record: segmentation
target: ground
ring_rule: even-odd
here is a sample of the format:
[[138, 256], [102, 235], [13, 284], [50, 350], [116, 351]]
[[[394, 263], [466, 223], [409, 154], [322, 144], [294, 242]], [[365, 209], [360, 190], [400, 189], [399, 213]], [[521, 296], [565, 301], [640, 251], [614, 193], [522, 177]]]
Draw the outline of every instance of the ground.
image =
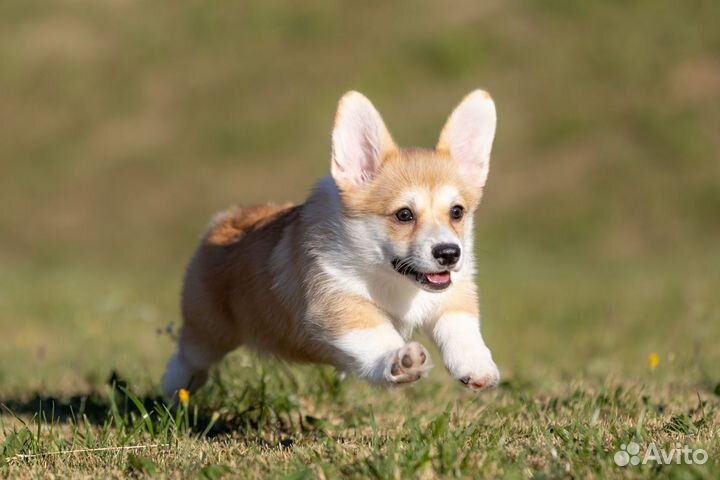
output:
[[[218, 5], [206, 2], [59, 0], [12, 0], [0, 3], [0, 407], [0, 477], [333, 477], [712, 478], [720, 477], [720, 163], [720, 28], [720, 3], [709, 0], [686, 5], [664, 0], [621, 2], [534, 1], [486, 2], [366, 2], [356, 5], [282, 1]], [[159, 383], [178, 325], [178, 294], [184, 266], [211, 214], [234, 203], [300, 201], [329, 167], [329, 135], [336, 102], [347, 89], [361, 90], [374, 101], [400, 145], [432, 146], [450, 110], [467, 92], [480, 86], [492, 93], [498, 107], [498, 130], [488, 187], [475, 221], [483, 330], [504, 378], [497, 390], [474, 396], [450, 378], [432, 349], [436, 367], [431, 376], [408, 388], [385, 392], [352, 378], [342, 382], [326, 367], [288, 365], [240, 351], [218, 366], [209, 385], [178, 411], [166, 411], [159, 400]], [[666, 450], [679, 444], [708, 452], [707, 464], [616, 466], [614, 457], [631, 442]]]

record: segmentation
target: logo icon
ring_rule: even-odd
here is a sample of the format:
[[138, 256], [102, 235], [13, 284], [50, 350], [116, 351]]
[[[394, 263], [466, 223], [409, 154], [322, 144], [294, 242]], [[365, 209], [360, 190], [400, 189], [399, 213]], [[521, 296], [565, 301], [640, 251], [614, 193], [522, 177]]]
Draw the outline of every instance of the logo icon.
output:
[[642, 461], [638, 455], [640, 448], [638, 444], [634, 442], [630, 442], [629, 444], [621, 444], [620, 451], [616, 452], [614, 456], [614, 460], [617, 466], [626, 466], [630, 464], [634, 466], [638, 465]]

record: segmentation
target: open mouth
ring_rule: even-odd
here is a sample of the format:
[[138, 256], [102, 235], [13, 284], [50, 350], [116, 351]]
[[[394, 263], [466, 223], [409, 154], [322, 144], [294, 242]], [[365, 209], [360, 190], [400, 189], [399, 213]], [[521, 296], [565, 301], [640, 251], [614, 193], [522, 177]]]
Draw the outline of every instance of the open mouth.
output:
[[395, 271], [409, 278], [426, 290], [435, 292], [447, 289], [452, 283], [450, 271], [434, 272], [419, 272], [406, 262], [401, 259], [397, 258], [391, 262]]

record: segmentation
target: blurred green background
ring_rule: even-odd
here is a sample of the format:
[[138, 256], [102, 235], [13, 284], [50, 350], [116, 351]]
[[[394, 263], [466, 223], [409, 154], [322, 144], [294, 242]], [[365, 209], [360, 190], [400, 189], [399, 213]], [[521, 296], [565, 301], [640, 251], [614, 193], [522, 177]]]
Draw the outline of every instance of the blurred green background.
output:
[[450, 109], [472, 88], [490, 90], [498, 107], [499, 122], [490, 179], [478, 217], [477, 242], [485, 335], [506, 378], [564, 378], [590, 374], [628, 378], [647, 369], [647, 356], [654, 352], [701, 388], [711, 388], [720, 376], [720, 158], [720, 1], [675, 2], [667, 0], [582, 2], [566, 0], [535, 1], [261, 2], [25, 0], [0, 3], [0, 391], [70, 392], [103, 382], [114, 368], [137, 384], [156, 387], [173, 342], [157, 332], [178, 318], [178, 292], [184, 267], [210, 214], [235, 202], [302, 201], [314, 182], [328, 172], [330, 131], [337, 100], [348, 89], [359, 89], [374, 101], [400, 145], [433, 146]]

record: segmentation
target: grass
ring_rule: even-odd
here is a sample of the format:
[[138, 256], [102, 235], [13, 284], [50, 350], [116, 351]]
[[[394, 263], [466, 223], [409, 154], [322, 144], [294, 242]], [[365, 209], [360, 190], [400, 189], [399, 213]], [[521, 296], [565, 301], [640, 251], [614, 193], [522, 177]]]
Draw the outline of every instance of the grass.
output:
[[[211, 386], [173, 413], [155, 398], [139, 398], [124, 388], [108, 386], [105, 394], [88, 397], [82, 406], [79, 399], [59, 405], [45, 401], [37, 415], [26, 421], [13, 416], [3, 444], [4, 470], [9, 475], [44, 475], [51, 471], [81, 475], [116, 476], [170, 472], [182, 476], [206, 475], [315, 477], [500, 476], [525, 478], [533, 472], [554, 476], [613, 476], [623, 473], [611, 460], [619, 445], [634, 440], [641, 443], [655, 442], [660, 448], [672, 448], [680, 438], [694, 448], [706, 448], [711, 459], [718, 454], [717, 403], [710, 392], [697, 392], [695, 399], [682, 387], [671, 383], [658, 390], [642, 382], [630, 383], [586, 374], [583, 380], [572, 379], [548, 389], [530, 381], [510, 380], [484, 398], [466, 397], [456, 386], [434, 380], [431, 386], [379, 395], [358, 382], [340, 383], [328, 369], [279, 370], [270, 364], [239, 364], [219, 370]], [[718, 464], [659, 467], [650, 464], [627, 473], [715, 478]]]
[[[720, 162], [720, 123], [719, 4], [708, 0], [687, 7], [664, 0], [625, 2], [521, 1], [447, 4], [427, 1], [333, 5], [320, 2], [274, 1], [221, 6], [198, 2], [10, 1], [0, 3], [0, 364], [0, 477], [294, 477], [717, 478], [720, 474], [720, 248]], [[176, 412], [160, 403], [158, 382], [171, 351], [178, 317], [177, 299], [183, 267], [210, 214], [235, 202], [302, 200], [314, 181], [327, 173], [330, 126], [337, 98], [351, 87], [365, 92], [377, 105], [400, 145], [432, 145], [452, 105], [477, 85], [492, 91], [500, 112], [490, 183], [476, 221], [484, 333], [505, 378], [498, 390], [475, 397], [451, 381], [441, 366], [415, 387], [381, 391], [352, 378], [341, 382], [327, 367], [287, 365], [240, 350], [214, 371], [211, 383]], [[703, 465], [617, 467], [612, 455], [630, 441], [667, 449], [679, 443], [707, 450], [710, 461]], [[649, 355], [658, 354], [661, 363], [651, 369]]]

